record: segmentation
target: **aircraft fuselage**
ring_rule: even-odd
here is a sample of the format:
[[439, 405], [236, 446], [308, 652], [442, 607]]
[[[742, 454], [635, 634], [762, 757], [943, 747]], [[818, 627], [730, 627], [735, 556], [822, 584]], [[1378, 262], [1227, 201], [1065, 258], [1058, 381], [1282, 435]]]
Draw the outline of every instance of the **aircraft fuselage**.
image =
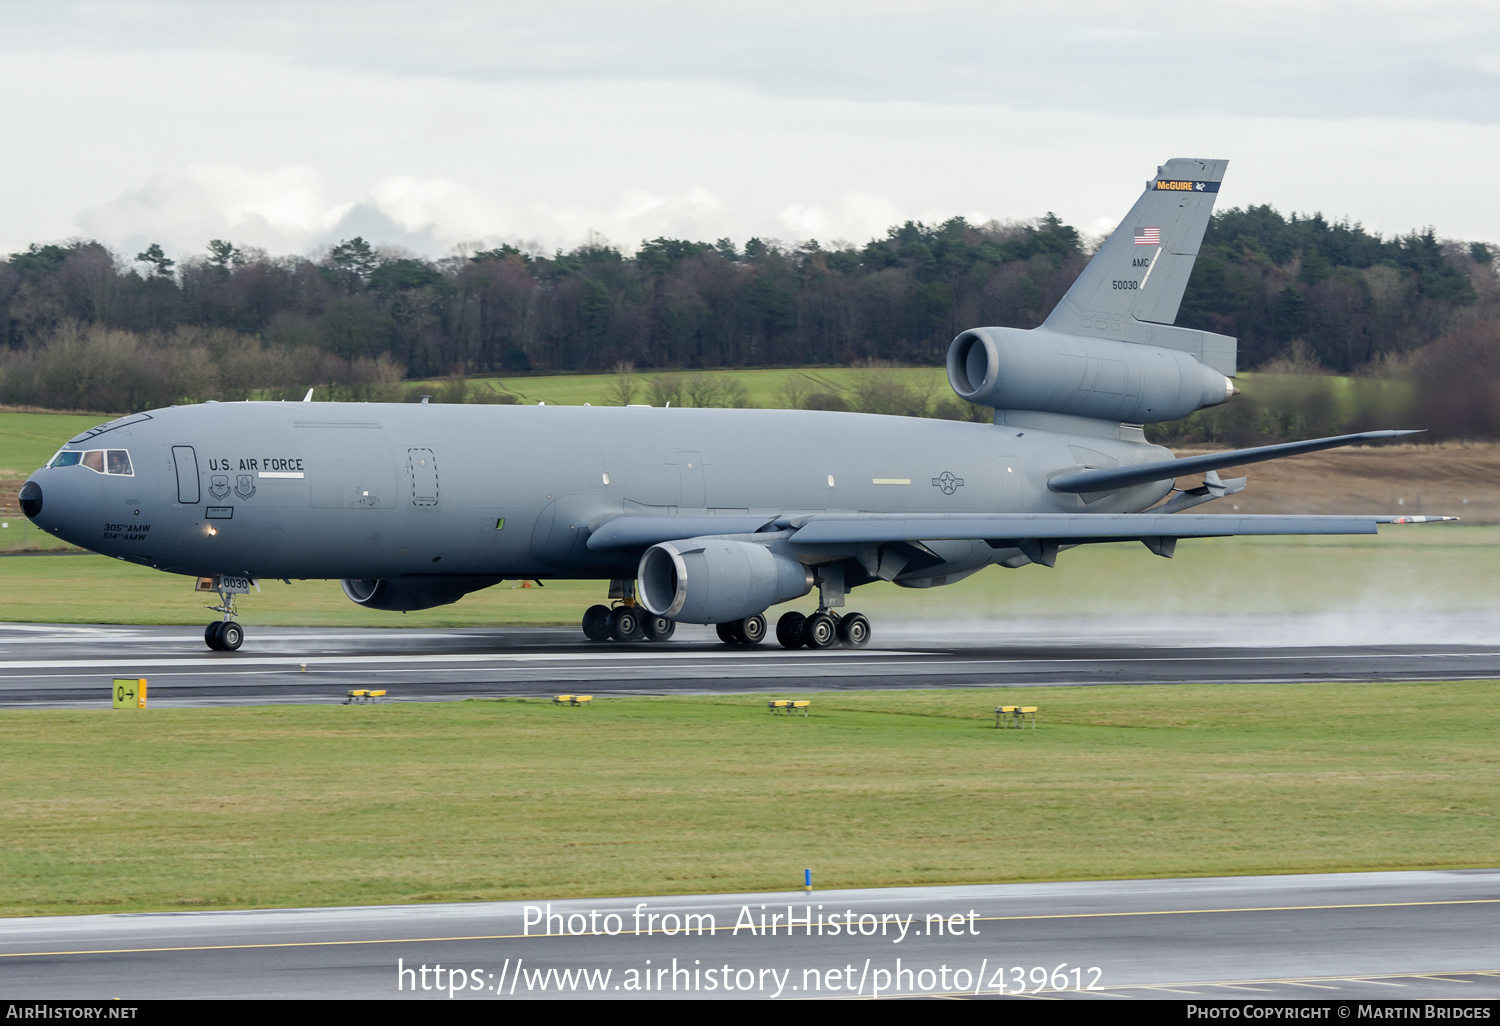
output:
[[[651, 408], [249, 402], [175, 407], [71, 443], [67, 450], [125, 450], [132, 474], [99, 473], [81, 464], [45, 468], [31, 477], [42, 493], [37, 524], [80, 547], [167, 571], [196, 576], [234, 573], [267, 578], [397, 578], [414, 575], [633, 579], [640, 552], [627, 549], [593, 551], [585, 543], [593, 524], [622, 512], [766, 517], [812, 513], [1136, 512], [1158, 502], [1172, 482], [1156, 482], [1095, 497], [1052, 493], [1045, 481], [1059, 472], [1169, 458], [1170, 452], [1136, 437], [1065, 433], [1028, 426], [968, 423], [834, 412]], [[997, 558], [983, 542], [941, 542], [951, 570], [983, 567]]]

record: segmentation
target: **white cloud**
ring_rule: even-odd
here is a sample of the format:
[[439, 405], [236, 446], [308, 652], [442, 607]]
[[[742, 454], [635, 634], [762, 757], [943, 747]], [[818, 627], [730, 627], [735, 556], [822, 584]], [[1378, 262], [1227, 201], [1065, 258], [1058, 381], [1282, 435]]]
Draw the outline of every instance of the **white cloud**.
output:
[[1500, 24], [1487, 5], [1299, 2], [1158, 3], [1144, 28], [1138, 6], [1098, 0], [1069, 5], [886, 2], [699, 5], [673, 2], [525, 4], [338, 2], [317, 5], [157, 2], [94, 5], [0, 2], [0, 91], [6, 103], [7, 161], [0, 163], [0, 238], [17, 246], [84, 233], [124, 251], [153, 240], [185, 254], [220, 236], [291, 254], [364, 231], [423, 253], [478, 239], [571, 248], [593, 229], [627, 250], [652, 237], [865, 241], [908, 219], [1030, 220], [1049, 210], [1089, 231], [1116, 223], [1156, 164], [1172, 155], [1227, 156], [1232, 162], [1222, 201], [1352, 217], [1389, 234], [1433, 223], [1443, 235], [1500, 239], [1500, 209], [1488, 202], [1488, 174], [1500, 158], [1499, 70]]
[[909, 218], [909, 214], [887, 196], [863, 192], [851, 192], [838, 197], [829, 205], [792, 203], [784, 208], [775, 216], [781, 230], [775, 235], [792, 240], [817, 239], [826, 246], [834, 239], [865, 240], [883, 236], [888, 228]]
[[261, 172], [225, 164], [190, 165], [177, 174], [155, 174], [142, 186], [128, 190], [113, 200], [81, 212], [76, 221], [83, 234], [114, 244], [123, 251], [155, 242], [178, 254], [202, 252], [210, 238], [223, 238], [275, 252], [300, 249], [317, 233], [332, 227], [349, 211], [350, 203], [331, 204], [325, 199], [320, 175], [307, 165], [290, 165]]

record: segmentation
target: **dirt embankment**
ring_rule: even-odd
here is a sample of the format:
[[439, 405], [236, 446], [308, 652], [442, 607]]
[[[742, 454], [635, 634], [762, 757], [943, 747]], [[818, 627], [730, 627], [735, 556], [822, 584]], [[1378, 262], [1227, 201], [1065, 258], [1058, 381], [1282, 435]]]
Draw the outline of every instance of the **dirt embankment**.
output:
[[[1248, 477], [1246, 491], [1199, 507], [1202, 513], [1251, 513], [1452, 515], [1471, 523], [1500, 524], [1500, 442], [1454, 442], [1434, 445], [1402, 445], [1335, 449], [1221, 471], [1221, 478]], [[1202, 477], [1180, 479], [1178, 487], [1197, 487]], [[1194, 455], [1207, 450], [1176, 450], [1178, 456]]]

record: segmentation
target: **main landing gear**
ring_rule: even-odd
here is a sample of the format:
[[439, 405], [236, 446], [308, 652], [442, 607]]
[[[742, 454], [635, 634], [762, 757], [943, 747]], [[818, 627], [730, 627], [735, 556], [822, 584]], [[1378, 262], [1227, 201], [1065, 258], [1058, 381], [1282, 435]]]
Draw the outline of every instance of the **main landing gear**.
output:
[[804, 647], [817, 650], [828, 649], [839, 646], [859, 648], [868, 645], [870, 638], [870, 623], [864, 615], [859, 613], [840, 614], [830, 609], [820, 609], [809, 617], [794, 611], [783, 614], [776, 624], [776, 640], [785, 648], [792, 649]]
[[627, 643], [642, 641], [663, 642], [671, 638], [676, 628], [676, 622], [668, 617], [654, 615], [635, 602], [635, 581], [611, 581], [609, 599], [619, 601], [615, 606], [594, 605], [585, 612], [581, 625], [586, 638], [596, 642], [613, 641]]
[[861, 613], [839, 613], [835, 607], [843, 606], [845, 595], [843, 568], [841, 564], [832, 564], [818, 568], [819, 609], [809, 617], [794, 611], [785, 613], [778, 619], [775, 633], [779, 644], [788, 649], [804, 647], [816, 650], [825, 650], [839, 646], [861, 648], [869, 644], [871, 628], [869, 620]]

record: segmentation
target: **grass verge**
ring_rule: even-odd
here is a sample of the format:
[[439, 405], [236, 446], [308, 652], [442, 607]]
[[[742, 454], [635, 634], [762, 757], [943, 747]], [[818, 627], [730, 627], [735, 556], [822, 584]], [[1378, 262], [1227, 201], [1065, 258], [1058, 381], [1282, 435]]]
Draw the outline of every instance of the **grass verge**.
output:
[[[808, 867], [819, 887], [1463, 867], [1494, 865], [1500, 768], [1491, 730], [1500, 702], [1495, 682], [1146, 687], [815, 694], [810, 718], [769, 717], [762, 696], [597, 699], [594, 708], [559, 708], [539, 700], [350, 706], [76, 712], [16, 711], [0, 715], [6, 786], [0, 794], [0, 915], [794, 889]], [[994, 730], [991, 709], [1001, 699], [1041, 705], [1040, 730]]]

